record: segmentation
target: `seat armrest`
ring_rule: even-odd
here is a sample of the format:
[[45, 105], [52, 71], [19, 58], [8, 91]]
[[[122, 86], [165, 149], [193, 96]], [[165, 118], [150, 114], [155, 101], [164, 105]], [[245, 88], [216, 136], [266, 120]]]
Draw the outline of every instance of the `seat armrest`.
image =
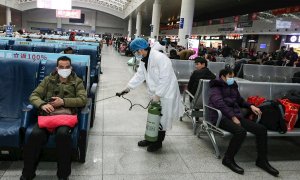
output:
[[93, 83], [90, 90], [90, 97], [95, 98], [97, 90], [98, 83], [97, 85], [97, 83]]
[[187, 90], [185, 90], [185, 94], [186, 93], [193, 99], [194, 99], [194, 95], [190, 94], [192, 93]]
[[21, 124], [21, 128], [25, 128], [25, 129], [32, 123], [33, 123], [36, 117], [36, 109], [30, 104], [26, 106], [24, 105], [22, 109]]
[[101, 61], [100, 61], [98, 62], [97, 63], [97, 64], [95, 68], [98, 76], [99, 74], [100, 76], [101, 70]]
[[81, 131], [88, 131], [90, 126], [90, 114], [91, 112], [89, 107], [91, 106], [92, 100], [89, 98], [87, 103], [85, 107], [81, 109], [81, 110], [78, 114], [78, 130]]
[[91, 84], [96, 83], [97, 83], [98, 79], [98, 73], [97, 75], [98, 71], [99, 70], [92, 69], [90, 73], [90, 82]]
[[216, 111], [218, 115], [216, 126], [217, 127], [219, 127], [220, 122], [222, 118], [222, 114], [220, 110], [217, 109], [207, 105], [205, 105], [205, 108], [207, 108], [211, 110]]

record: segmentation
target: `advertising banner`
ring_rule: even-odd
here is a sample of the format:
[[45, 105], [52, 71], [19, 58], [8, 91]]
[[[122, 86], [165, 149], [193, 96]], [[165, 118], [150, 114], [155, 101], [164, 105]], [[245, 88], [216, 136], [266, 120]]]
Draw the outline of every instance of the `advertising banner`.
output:
[[189, 57], [189, 59], [196, 59], [194, 58], [198, 57], [199, 45], [199, 39], [188, 39], [188, 49], [194, 50], [195, 54]]

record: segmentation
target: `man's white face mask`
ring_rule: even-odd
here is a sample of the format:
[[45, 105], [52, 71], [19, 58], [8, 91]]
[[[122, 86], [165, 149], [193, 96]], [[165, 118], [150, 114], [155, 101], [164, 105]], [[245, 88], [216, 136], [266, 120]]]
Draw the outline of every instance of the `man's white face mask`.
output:
[[63, 78], [66, 78], [70, 76], [72, 69], [70, 68], [68, 69], [59, 69], [57, 70], [59, 75]]

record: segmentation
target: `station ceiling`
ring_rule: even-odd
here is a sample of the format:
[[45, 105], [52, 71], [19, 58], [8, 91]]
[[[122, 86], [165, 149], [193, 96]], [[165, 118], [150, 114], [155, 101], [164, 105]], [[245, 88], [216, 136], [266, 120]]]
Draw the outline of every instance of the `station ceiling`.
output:
[[[246, 14], [250, 13], [263, 11], [280, 8], [289, 7], [293, 6], [300, 5], [300, 0], [195, 0], [194, 18], [194, 22], [196, 22], [214, 19]], [[187, 2], [188, 4], [189, 0], [161, 0], [162, 4], [162, 10], [161, 23], [165, 23], [168, 22], [168, 19], [173, 17], [178, 19], [180, 16], [181, 5], [182, 1]], [[143, 12], [143, 22], [151, 22], [153, 4], [154, 0], [148, 0], [140, 7]]]

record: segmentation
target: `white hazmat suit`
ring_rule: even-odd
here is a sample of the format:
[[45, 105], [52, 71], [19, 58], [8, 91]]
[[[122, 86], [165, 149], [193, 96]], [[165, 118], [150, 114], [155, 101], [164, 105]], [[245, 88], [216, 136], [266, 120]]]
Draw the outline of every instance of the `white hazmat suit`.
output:
[[180, 116], [182, 116], [184, 108], [181, 102], [181, 97], [178, 84], [177, 79], [173, 70], [171, 60], [164, 54], [156, 50], [151, 49], [148, 61], [148, 66], [146, 71], [145, 63], [141, 61], [137, 72], [129, 82], [127, 86], [131, 89], [134, 89], [141, 84], [146, 80], [149, 95], [152, 97], [156, 95], [160, 97], [161, 104], [162, 108], [162, 116], [160, 124], [161, 124], [164, 130], [169, 130], [172, 128], [172, 124], [173, 120], [179, 120]]

